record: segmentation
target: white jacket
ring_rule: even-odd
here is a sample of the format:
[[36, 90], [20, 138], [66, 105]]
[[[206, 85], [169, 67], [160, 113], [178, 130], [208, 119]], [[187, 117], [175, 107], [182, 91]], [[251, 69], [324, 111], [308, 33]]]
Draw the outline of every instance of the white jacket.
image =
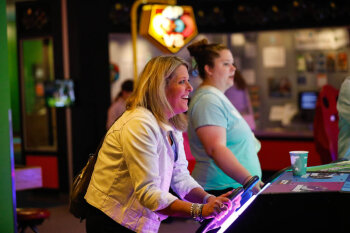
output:
[[[101, 148], [85, 198], [89, 204], [99, 209], [120, 224], [136, 232], [157, 232], [161, 221], [167, 217], [154, 211], [165, 208], [178, 198], [169, 193], [170, 184], [173, 189], [182, 199], [193, 189], [200, 186], [190, 175], [187, 168], [188, 164], [184, 151], [182, 133], [167, 125], [159, 126], [151, 111], [140, 107], [134, 110], [127, 111], [116, 121], [108, 131]], [[177, 147], [178, 159], [174, 161], [175, 155], [167, 139], [167, 131], [173, 131], [174, 139]]]

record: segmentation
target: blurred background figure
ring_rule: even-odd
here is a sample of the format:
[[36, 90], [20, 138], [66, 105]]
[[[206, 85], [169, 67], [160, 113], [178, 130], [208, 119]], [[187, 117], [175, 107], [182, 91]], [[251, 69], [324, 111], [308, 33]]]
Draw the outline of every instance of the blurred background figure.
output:
[[251, 129], [255, 131], [256, 124], [255, 126], [254, 113], [251, 104], [249, 93], [247, 87], [247, 85], [240, 71], [236, 69], [234, 79], [234, 85], [228, 89], [225, 93], [226, 96], [240, 113], [247, 122]]
[[126, 99], [129, 97], [133, 90], [133, 81], [131, 80], [126, 80], [122, 84], [120, 93], [118, 94], [111, 105], [108, 110], [106, 128], [108, 130], [115, 120], [122, 115], [122, 114], [126, 109]]
[[338, 98], [337, 104], [337, 108], [339, 116], [339, 124], [338, 147], [338, 159], [343, 160], [350, 160], [350, 76], [349, 75], [344, 81], [341, 86]]

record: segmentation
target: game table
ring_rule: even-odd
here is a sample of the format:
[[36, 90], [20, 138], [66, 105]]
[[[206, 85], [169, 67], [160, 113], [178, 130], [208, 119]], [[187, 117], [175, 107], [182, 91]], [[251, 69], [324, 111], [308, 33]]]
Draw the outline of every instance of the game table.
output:
[[239, 216], [224, 232], [242, 232], [246, 233], [253, 232], [277, 232], [281, 233], [290, 232], [346, 232], [350, 232], [350, 161], [344, 161], [325, 165], [312, 167], [307, 168], [307, 174], [301, 177], [294, 177], [290, 168], [283, 169], [274, 175], [263, 190]]

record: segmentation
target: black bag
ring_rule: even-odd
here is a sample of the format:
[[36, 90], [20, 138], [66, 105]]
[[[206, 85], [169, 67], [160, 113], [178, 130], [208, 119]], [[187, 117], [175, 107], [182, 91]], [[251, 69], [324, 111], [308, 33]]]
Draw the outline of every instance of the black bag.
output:
[[101, 148], [103, 141], [104, 140], [102, 140], [95, 154], [90, 154], [90, 156], [86, 165], [73, 180], [73, 182], [70, 193], [69, 202], [69, 210], [75, 217], [80, 218], [81, 221], [86, 218], [86, 217], [88, 210], [89, 205], [84, 198], [85, 195], [90, 182], [91, 178], [97, 158], [98, 153], [100, 148]]

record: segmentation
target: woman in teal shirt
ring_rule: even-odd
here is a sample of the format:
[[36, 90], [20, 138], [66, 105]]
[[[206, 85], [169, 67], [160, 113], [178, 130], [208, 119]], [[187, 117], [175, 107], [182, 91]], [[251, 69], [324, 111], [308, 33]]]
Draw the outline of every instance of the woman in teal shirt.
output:
[[[196, 164], [194, 169], [192, 175], [207, 191], [213, 191], [213, 193], [221, 192], [244, 185], [254, 174], [261, 178], [261, 169], [257, 153], [260, 149], [260, 143], [256, 138], [245, 120], [223, 93], [234, 84], [234, 74], [236, 69], [234, 65], [234, 60], [232, 54], [228, 48], [221, 44], [210, 44], [204, 39], [193, 44], [188, 47], [191, 56], [195, 58], [199, 74], [203, 81], [196, 91], [191, 100], [188, 112], [189, 124], [188, 132], [191, 151], [196, 160]], [[264, 183], [260, 182], [254, 187], [253, 192], [258, 192]]]

